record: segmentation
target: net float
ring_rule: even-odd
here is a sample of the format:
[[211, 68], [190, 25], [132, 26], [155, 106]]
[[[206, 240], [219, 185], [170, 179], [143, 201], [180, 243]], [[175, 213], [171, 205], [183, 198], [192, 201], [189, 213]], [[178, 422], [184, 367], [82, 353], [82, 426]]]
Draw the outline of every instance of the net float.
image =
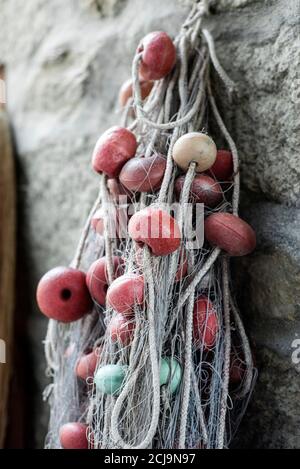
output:
[[[107, 269], [107, 259], [105, 256], [93, 262], [87, 273], [86, 278], [86, 284], [89, 290], [91, 296], [96, 303], [102, 306], [105, 306], [107, 292], [109, 284]], [[113, 256], [112, 260], [113, 264], [113, 272], [114, 278], [119, 277], [123, 272], [123, 259], [118, 256]]]
[[148, 34], [144, 37], [137, 48], [137, 52], [142, 54], [139, 71], [141, 79], [146, 80], [158, 80], [164, 77], [171, 72], [176, 62], [176, 48], [171, 38], [164, 32], [160, 31], [156, 31]]
[[85, 424], [77, 422], [71, 422], [61, 426], [59, 432], [59, 437], [61, 445], [63, 449], [88, 449], [89, 445], [88, 444], [87, 434], [88, 426]]
[[[200, 175], [196, 175], [191, 185], [190, 192], [190, 201], [193, 203], [202, 203], [206, 206], [212, 208], [218, 205], [223, 199], [223, 192], [219, 183], [209, 176], [202, 174], [198, 174]], [[185, 176], [180, 176], [176, 179], [174, 188], [177, 197], [179, 200], [185, 180]]]
[[173, 395], [177, 390], [181, 382], [182, 376], [182, 370], [180, 365], [176, 359], [172, 358], [164, 358], [161, 360], [160, 375], [160, 385], [166, 385]]
[[114, 395], [118, 395], [124, 383], [126, 374], [128, 367], [125, 365], [113, 364], [109, 364], [99, 368], [96, 373], [94, 377], [94, 382], [97, 390], [103, 394]]
[[215, 162], [209, 170], [219, 182], [228, 182], [232, 178], [233, 172], [233, 158], [231, 152], [226, 150], [218, 150]]
[[98, 140], [95, 147], [92, 158], [92, 165], [94, 170], [99, 173], [103, 173], [112, 178], [114, 178], [118, 176], [124, 164], [135, 155], [137, 147], [137, 143], [135, 135], [129, 130], [125, 128], [116, 126], [107, 130]]
[[88, 378], [93, 377], [94, 374], [96, 369], [98, 359], [101, 351], [101, 347], [97, 347], [91, 352], [80, 357], [78, 361], [77, 362], [75, 370], [77, 376], [83, 380], [86, 381]]
[[134, 334], [135, 326], [135, 322], [132, 318], [125, 316], [121, 314], [116, 314], [110, 321], [107, 328], [109, 336], [111, 337], [112, 342], [116, 343], [117, 342], [123, 346], [128, 346], [132, 342]]
[[204, 231], [206, 240], [212, 245], [221, 248], [231, 256], [242, 256], [250, 253], [256, 248], [256, 236], [254, 231], [250, 225], [237, 216], [229, 213], [214, 213], [206, 218], [204, 224]]
[[86, 285], [86, 277], [85, 273], [77, 269], [66, 267], [56, 267], [44, 275], [39, 282], [36, 295], [38, 305], [42, 313], [48, 317], [66, 323], [75, 321], [81, 318], [92, 309], [92, 300]]
[[113, 308], [117, 312], [121, 314], [132, 313], [134, 309], [135, 305], [139, 305], [143, 304], [144, 300], [144, 276], [133, 273], [127, 273], [114, 280], [108, 289], [107, 294], [107, 304]]
[[[122, 86], [119, 93], [119, 101], [120, 107], [124, 108], [126, 105], [129, 99], [133, 97], [133, 88], [132, 79], [128, 79]], [[146, 99], [150, 93], [154, 85], [154, 81], [144, 80], [140, 80], [140, 87], [142, 100]]]
[[133, 192], [153, 192], [160, 188], [166, 166], [166, 159], [162, 155], [156, 154], [149, 157], [145, 157], [133, 158], [124, 165], [120, 173], [119, 178], [120, 181], [124, 187]]
[[193, 314], [193, 333], [194, 343], [197, 348], [200, 348], [202, 344], [206, 350], [210, 350], [215, 344], [217, 337], [219, 329], [219, 323], [216, 311], [213, 304], [208, 298], [204, 296], [200, 296], [195, 303]]
[[148, 207], [135, 213], [130, 220], [128, 227], [129, 236], [141, 247], [145, 245], [149, 247], [153, 255], [160, 256], [167, 255], [175, 251], [180, 247], [181, 241], [181, 233], [176, 220], [165, 211], [158, 208]]
[[196, 162], [196, 172], [199, 173], [203, 172], [210, 168], [215, 162], [217, 154], [217, 149], [213, 140], [206, 134], [198, 132], [192, 132], [182, 135], [175, 143], [173, 149], [172, 156], [175, 162], [182, 170], [186, 172], [192, 162]]

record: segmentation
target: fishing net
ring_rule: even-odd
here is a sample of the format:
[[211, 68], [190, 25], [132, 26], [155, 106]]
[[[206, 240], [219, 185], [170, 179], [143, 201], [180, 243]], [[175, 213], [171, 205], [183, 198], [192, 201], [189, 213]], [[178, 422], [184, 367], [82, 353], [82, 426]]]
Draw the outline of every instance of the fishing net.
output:
[[[113, 255], [124, 258], [125, 273], [143, 274], [145, 282], [145, 302], [134, 307], [134, 336], [132, 342], [126, 345], [113, 341], [106, 327], [117, 314], [111, 307], [104, 307], [95, 302], [92, 313], [69, 325], [50, 319], [45, 345], [48, 373], [52, 380], [45, 392], [45, 398], [49, 400], [51, 411], [46, 448], [60, 448], [59, 430], [66, 422], [82, 422], [87, 425], [87, 435], [90, 448], [194, 448], [203, 449], [228, 447], [247, 405], [255, 378], [251, 351], [239, 312], [231, 293], [228, 255], [216, 247], [191, 241], [191, 227], [194, 214], [187, 211], [191, 185], [195, 176], [195, 163], [191, 163], [185, 177], [179, 203], [174, 194], [174, 181], [179, 171], [172, 158], [172, 150], [179, 137], [189, 132], [199, 131], [214, 136], [224, 143], [233, 155], [234, 176], [230, 184], [224, 186], [223, 199], [215, 209], [204, 207], [205, 216], [217, 212], [228, 212], [237, 215], [239, 202], [239, 164], [236, 146], [224, 124], [214, 98], [211, 72], [215, 69], [229, 95], [234, 91], [234, 85], [222, 68], [216, 56], [213, 38], [203, 26], [203, 18], [208, 12], [208, 2], [201, 1], [193, 5], [174, 42], [177, 50], [177, 64], [167, 77], [156, 82], [147, 100], [142, 100], [139, 73], [141, 53], [137, 52], [132, 65], [133, 97], [127, 104], [122, 117], [121, 125], [135, 132], [139, 144], [137, 154], [146, 158], [156, 153], [166, 155], [166, 168], [160, 189], [156, 192], [126, 195], [117, 200], [108, 189], [106, 176], [101, 173], [99, 194], [84, 229], [72, 266], [86, 271], [96, 259], [106, 255], [109, 283], [114, 278]], [[138, 246], [127, 236], [126, 222], [118, 236], [113, 234], [110, 222], [116, 212], [119, 226], [121, 209], [128, 216], [148, 206], [171, 209], [181, 230], [183, 248], [167, 256], [153, 256], [147, 247], [143, 247], [137, 256]], [[107, 365], [120, 365], [124, 373], [124, 381], [118, 394], [102, 393], [95, 384], [92, 374], [86, 381], [79, 379], [75, 372], [78, 359], [93, 350], [97, 357], [96, 372]], [[195, 301], [203, 296], [210, 298], [217, 316], [218, 332], [215, 342], [209, 346], [193, 339], [193, 313]], [[104, 216], [104, 235], [100, 236], [90, 228], [93, 215], [100, 207]], [[187, 263], [187, 275], [178, 277], [178, 266]], [[170, 365], [163, 385], [161, 373], [166, 363]], [[240, 379], [231, 381], [232, 370], [239, 374]], [[206, 318], [203, 335], [211, 326]]]

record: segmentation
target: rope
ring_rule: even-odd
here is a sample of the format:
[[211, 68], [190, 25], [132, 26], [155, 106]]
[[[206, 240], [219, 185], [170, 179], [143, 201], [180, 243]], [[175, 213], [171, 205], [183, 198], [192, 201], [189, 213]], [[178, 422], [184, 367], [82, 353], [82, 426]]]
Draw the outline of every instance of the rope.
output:
[[231, 336], [230, 319], [229, 294], [228, 262], [228, 258], [224, 256], [222, 259], [223, 292], [223, 301], [224, 323], [225, 331], [224, 354], [223, 377], [223, 382], [221, 400], [220, 421], [219, 425], [218, 440], [218, 449], [223, 449], [225, 441], [225, 430], [227, 410], [228, 390], [229, 385], [230, 365]]
[[113, 440], [124, 449], [145, 449], [150, 445], [155, 435], [159, 419], [160, 403], [160, 387], [159, 366], [156, 347], [155, 318], [154, 313], [155, 303], [155, 299], [153, 275], [151, 267], [151, 257], [148, 249], [146, 247], [144, 253], [146, 261], [145, 277], [147, 281], [148, 289], [148, 306], [149, 336], [149, 347], [152, 375], [153, 397], [153, 407], [151, 423], [149, 430], [143, 441], [134, 447], [126, 443], [119, 434], [118, 425], [118, 420], [124, 401], [131, 386], [132, 380], [136, 380], [137, 376], [133, 375], [128, 381], [117, 400], [112, 413], [111, 422], [111, 432]]

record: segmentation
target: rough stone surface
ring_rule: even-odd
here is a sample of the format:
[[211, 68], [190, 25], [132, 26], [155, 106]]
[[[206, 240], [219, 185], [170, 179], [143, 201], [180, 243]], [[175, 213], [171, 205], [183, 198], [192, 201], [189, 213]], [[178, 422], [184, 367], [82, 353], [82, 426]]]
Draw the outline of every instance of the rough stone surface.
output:
[[[118, 120], [117, 99], [119, 87], [130, 74], [130, 62], [139, 38], [153, 29], [163, 29], [174, 35], [187, 12], [187, 6], [173, 0], [57, 0], [30, 0], [0, 0], [0, 62], [6, 63], [8, 105], [18, 152], [18, 165], [20, 212], [19, 217], [22, 236], [21, 260], [27, 261], [26, 278], [32, 288], [27, 294], [32, 303], [28, 326], [31, 339], [34, 371], [39, 390], [44, 386], [43, 376], [42, 345], [46, 324], [34, 307], [34, 287], [39, 276], [54, 265], [67, 263], [71, 260], [82, 225], [97, 191], [98, 179], [90, 167], [90, 157], [93, 146], [99, 134]], [[225, 69], [236, 83], [237, 91], [231, 105], [216, 77], [215, 86], [225, 121], [237, 142], [242, 162], [243, 199], [252, 202], [245, 205], [244, 212], [258, 230], [258, 248], [257, 253], [237, 264], [237, 282], [243, 293], [240, 299], [248, 327], [256, 347], [257, 360], [260, 372], [253, 402], [246, 420], [241, 445], [253, 447], [300, 447], [299, 422], [299, 373], [291, 360], [291, 343], [296, 333], [300, 334], [299, 261], [299, 210], [300, 205], [299, 118], [299, 22], [300, 0], [224, 0], [212, 2], [213, 14], [206, 22], [215, 37], [218, 56]], [[36, 422], [46, 419], [41, 400], [36, 398]], [[36, 425], [36, 446], [42, 446], [44, 426]]]

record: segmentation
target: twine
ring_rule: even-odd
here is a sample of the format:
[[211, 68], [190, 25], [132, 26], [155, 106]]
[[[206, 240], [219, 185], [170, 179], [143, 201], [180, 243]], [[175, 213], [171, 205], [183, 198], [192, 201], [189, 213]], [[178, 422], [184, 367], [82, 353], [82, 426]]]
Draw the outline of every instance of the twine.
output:
[[[230, 419], [229, 404], [229, 377], [232, 334], [230, 319], [231, 314], [241, 344], [247, 372], [244, 381], [236, 393], [236, 399], [247, 398], [253, 386], [254, 374], [250, 347], [240, 316], [229, 291], [228, 259], [218, 247], [187, 252], [188, 276], [175, 282], [179, 262], [184, 259], [180, 250], [164, 258], [154, 258], [146, 247], [141, 266], [136, 265], [136, 247], [130, 239], [112, 242], [109, 227], [110, 205], [117, 207], [107, 188], [106, 177], [102, 175], [99, 195], [88, 219], [71, 265], [78, 269], [85, 255], [90, 233], [90, 220], [101, 203], [104, 213], [104, 236], [108, 278], [110, 284], [114, 276], [113, 254], [122, 254], [125, 260], [126, 272], [142, 271], [145, 282], [145, 304], [134, 309], [135, 321], [134, 337], [130, 346], [112, 343], [109, 334], [103, 334], [103, 330], [115, 313], [109, 308], [100, 308], [97, 304], [91, 317], [70, 325], [58, 325], [50, 320], [45, 346], [46, 358], [55, 383], [50, 396], [51, 418], [46, 447], [60, 447], [57, 428], [66, 421], [86, 421], [90, 427], [89, 440], [94, 447], [131, 449], [162, 448], [192, 448], [199, 445], [209, 448], [224, 448], [230, 443], [225, 424]], [[177, 170], [172, 157], [173, 147], [179, 137], [189, 131], [208, 131], [204, 117], [207, 111], [207, 98], [214, 118], [233, 155], [234, 175], [232, 200], [216, 209], [228, 209], [237, 215], [239, 202], [239, 166], [236, 146], [222, 119], [213, 96], [210, 78], [210, 61], [230, 94], [235, 86], [218, 61], [212, 36], [202, 25], [204, 16], [209, 12], [209, 1], [200, 1], [193, 6], [175, 41], [178, 54], [176, 66], [169, 76], [155, 84], [147, 100], [142, 100], [139, 76], [139, 70], [142, 54], [136, 53], [132, 66], [133, 99], [128, 102], [122, 116], [122, 124], [135, 131], [139, 142], [138, 153], [146, 158], [156, 152], [163, 153], [167, 146], [166, 167], [159, 194], [142, 194], [137, 205], [137, 210], [151, 205], [163, 208], [174, 200], [174, 183]], [[87, 390], [79, 386], [73, 370], [78, 357], [93, 344], [99, 343], [101, 336], [101, 353], [98, 360], [97, 369], [106, 364], [127, 365], [127, 370], [125, 383], [118, 396], [103, 396], [91, 381]], [[208, 360], [202, 343], [199, 351], [193, 341], [193, 312], [195, 300], [199, 294], [211, 295], [219, 315], [220, 324], [224, 325], [210, 354], [212, 359]], [[160, 388], [160, 359], [167, 354], [168, 360], [176, 358], [183, 370], [182, 382], [174, 395], [170, 391], [170, 382]], [[177, 220], [182, 236], [182, 248], [185, 243], [185, 205], [189, 200], [191, 187], [195, 174], [195, 163], [191, 162], [185, 177]], [[63, 354], [70, 341], [76, 343], [76, 352], [70, 363], [64, 363]], [[128, 123], [133, 110], [136, 117], [132, 124]], [[193, 360], [196, 351], [200, 360], [198, 364]], [[138, 201], [133, 194], [132, 202]], [[209, 275], [208, 284], [204, 284]]]

